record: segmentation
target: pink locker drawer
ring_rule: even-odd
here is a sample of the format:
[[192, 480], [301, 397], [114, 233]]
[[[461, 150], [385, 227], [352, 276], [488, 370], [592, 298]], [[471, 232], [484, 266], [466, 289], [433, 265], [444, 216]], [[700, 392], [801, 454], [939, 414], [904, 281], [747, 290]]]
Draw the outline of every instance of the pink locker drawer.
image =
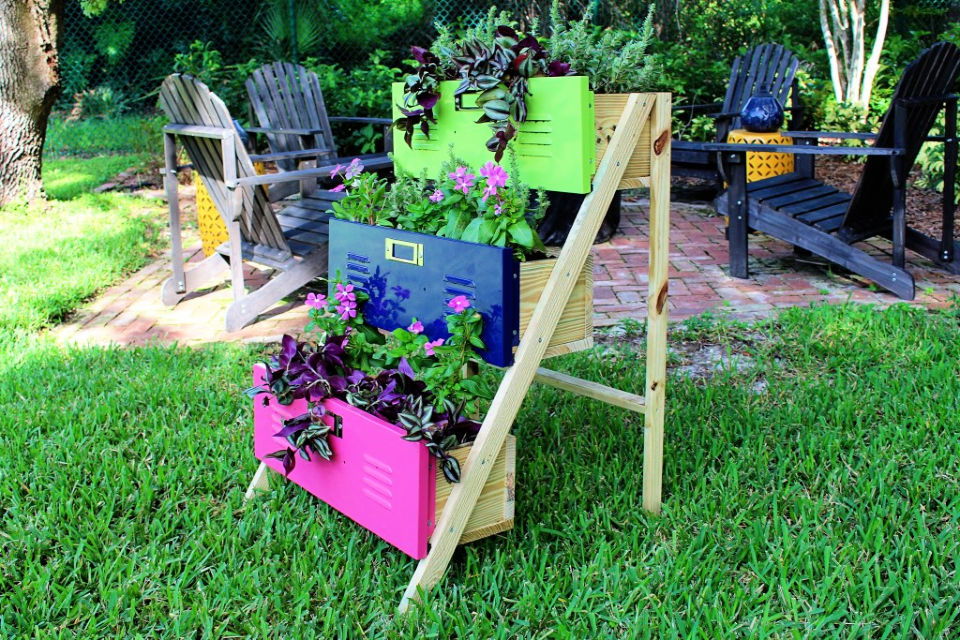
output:
[[[329, 438], [334, 457], [330, 462], [314, 455], [309, 462], [299, 457], [289, 479], [384, 540], [416, 559], [426, 557], [429, 537], [432, 532], [435, 507], [435, 462], [422, 443], [402, 440], [403, 429], [336, 399], [324, 400], [327, 424], [334, 425], [334, 416], [340, 416], [342, 428], [339, 436], [331, 434]], [[297, 400], [288, 406], [279, 405], [273, 395], [262, 394], [254, 398], [254, 455], [275, 471], [284, 474], [281, 460], [264, 458], [267, 454], [290, 446], [287, 440], [273, 436], [281, 429], [282, 421], [302, 414], [308, 409], [306, 400]], [[254, 384], [263, 384], [263, 365], [256, 365], [253, 372]]]

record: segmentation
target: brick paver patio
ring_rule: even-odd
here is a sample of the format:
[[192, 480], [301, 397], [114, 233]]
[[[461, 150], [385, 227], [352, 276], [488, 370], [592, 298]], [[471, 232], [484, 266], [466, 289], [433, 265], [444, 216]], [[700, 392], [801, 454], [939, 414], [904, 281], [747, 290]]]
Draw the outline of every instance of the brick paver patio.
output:
[[[729, 277], [723, 220], [708, 205], [672, 204], [670, 288], [670, 318], [676, 321], [717, 307], [741, 318], [766, 315], [778, 308], [820, 302], [838, 303], [849, 300], [885, 306], [899, 301], [895, 296], [877, 290], [858, 278], [840, 274], [816, 258], [795, 258], [789, 245], [760, 234], [750, 236], [750, 280]], [[223, 330], [224, 313], [232, 298], [228, 283], [188, 297], [172, 310], [160, 304], [159, 286], [170, 274], [169, 259], [159, 259], [105, 292], [56, 331], [61, 340], [87, 344], [141, 344], [152, 341], [191, 344], [224, 340], [273, 341], [285, 332], [299, 332], [307, 320], [301, 296], [273, 309], [257, 323], [231, 335]], [[610, 243], [595, 245], [595, 327], [616, 325], [624, 318], [645, 318], [647, 242], [646, 202], [639, 201], [625, 205], [620, 232]], [[908, 253], [909, 269], [917, 280], [917, 298], [912, 304], [944, 307], [952, 294], [960, 294], [960, 278], [938, 269], [917, 255]], [[250, 285], [260, 285], [269, 274], [247, 267]], [[864, 246], [876, 254], [889, 253], [889, 242], [881, 241]], [[192, 243], [191, 261], [202, 259], [198, 242]]]

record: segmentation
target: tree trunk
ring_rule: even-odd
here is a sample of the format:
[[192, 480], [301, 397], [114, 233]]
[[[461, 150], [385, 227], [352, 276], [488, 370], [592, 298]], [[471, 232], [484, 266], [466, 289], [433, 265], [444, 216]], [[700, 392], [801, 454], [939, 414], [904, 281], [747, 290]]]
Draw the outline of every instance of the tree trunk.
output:
[[0, 206], [19, 198], [34, 199], [42, 196], [41, 169], [43, 147], [49, 114], [59, 93], [60, 83], [57, 41], [64, 0], [0, 0]]

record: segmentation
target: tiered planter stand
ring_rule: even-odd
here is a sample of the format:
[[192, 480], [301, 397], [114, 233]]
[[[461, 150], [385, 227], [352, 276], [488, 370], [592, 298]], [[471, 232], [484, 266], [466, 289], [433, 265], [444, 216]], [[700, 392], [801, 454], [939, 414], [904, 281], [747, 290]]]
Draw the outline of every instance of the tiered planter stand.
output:
[[[552, 268], [541, 266], [521, 277], [542, 282], [539, 296], [530, 292], [525, 302], [529, 311], [521, 314], [524, 329], [512, 365], [507, 368], [475, 441], [464, 452], [461, 481], [451, 486], [437, 480], [435, 508], [439, 518], [429, 538], [429, 550], [416, 569], [399, 605], [403, 612], [422, 590], [432, 587], [443, 575], [457, 545], [488, 534], [470, 527], [488, 507], [492, 474], [494, 487], [504, 486], [497, 476], [498, 458], [512, 459], [509, 430], [532, 383], [538, 382], [645, 414], [642, 507], [655, 514], [660, 511], [666, 372], [666, 348], [669, 241], [670, 140], [671, 100], [669, 93], [614, 95], [615, 106], [599, 107], [593, 128], [601, 157], [590, 191], [581, 206], [568, 237]], [[643, 397], [540, 367], [543, 360], [563, 345], [574, 351], [585, 343], [587, 322], [582, 309], [570, 313], [572, 297], [588, 297], [585, 288], [593, 283], [587, 274], [592, 243], [616, 189], [646, 186], [650, 190], [646, 362], [646, 385]], [[248, 497], [256, 490], [267, 487], [266, 466], [262, 464], [249, 488]], [[496, 499], [494, 512], [502, 506]]]

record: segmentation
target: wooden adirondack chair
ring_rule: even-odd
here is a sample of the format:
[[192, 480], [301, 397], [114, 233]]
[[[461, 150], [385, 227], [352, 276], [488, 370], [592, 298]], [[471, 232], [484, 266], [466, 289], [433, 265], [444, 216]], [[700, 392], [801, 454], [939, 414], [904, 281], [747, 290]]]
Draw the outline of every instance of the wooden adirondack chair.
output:
[[[909, 248], [960, 275], [960, 246], [954, 240], [954, 184], [957, 159], [957, 96], [951, 93], [960, 70], [960, 49], [948, 42], [940, 42], [925, 51], [904, 70], [878, 134], [806, 132], [786, 132], [803, 145], [768, 145], [770, 150], [800, 154], [794, 173], [746, 184], [745, 152], [756, 149], [748, 145], [708, 143], [675, 143], [675, 147], [721, 153], [730, 187], [713, 202], [719, 212], [729, 216], [730, 269], [734, 276], [747, 278], [747, 230], [756, 229], [825, 258], [867, 278], [904, 299], [914, 298], [914, 278], [905, 268], [905, 248]], [[945, 172], [941, 238], [934, 239], [906, 225], [906, 179], [924, 141], [942, 142], [945, 146]], [[859, 183], [852, 197], [814, 179], [814, 155], [867, 155]], [[850, 245], [873, 235], [889, 238], [893, 243], [891, 263], [882, 261]], [[875, 140], [872, 147], [816, 147], [821, 137], [846, 139]], [[945, 109], [945, 136], [928, 135], [941, 109]]]
[[[323, 190], [302, 193], [301, 200], [287, 202], [277, 214], [271, 207], [266, 185], [314, 180], [319, 176], [329, 175], [330, 166], [258, 176], [253, 167], [253, 160], [271, 161], [301, 157], [301, 150], [252, 157], [246, 152], [225, 104], [201, 82], [188, 75], [172, 74], [165, 79], [160, 90], [160, 103], [171, 123], [165, 126], [165, 187], [169, 205], [172, 240], [173, 277], [164, 283], [161, 297], [165, 304], [174, 305], [190, 292], [217, 282], [229, 269], [232, 279], [234, 301], [227, 311], [226, 326], [228, 332], [239, 329], [255, 320], [258, 315], [314, 278], [325, 275], [327, 264], [327, 221], [331, 203], [343, 195]], [[180, 227], [177, 172], [190, 165], [202, 178], [217, 208], [227, 225], [230, 239], [211, 256], [185, 272]], [[251, 293], [246, 292], [242, 267], [244, 259], [279, 271], [268, 283]], [[178, 166], [177, 138], [181, 142], [192, 164]], [[390, 164], [381, 159], [365, 157], [367, 169], [382, 168]]]
[[[673, 107], [674, 113], [687, 113], [690, 117], [706, 115], [716, 120], [716, 142], [725, 144], [729, 131], [740, 127], [740, 113], [744, 105], [762, 83], [768, 85], [771, 94], [777, 97], [791, 115], [790, 121], [796, 127], [802, 116], [802, 112], [795, 75], [799, 62], [795, 54], [779, 44], [763, 44], [752, 48], [734, 60], [726, 93], [722, 103], [695, 105], [682, 105]], [[721, 183], [723, 178], [716, 154], [698, 149], [675, 150], [672, 161], [672, 175], [676, 175], [709, 179]]]
[[[245, 83], [252, 112], [260, 126], [246, 128], [247, 132], [264, 134], [273, 153], [309, 151], [314, 153], [278, 161], [277, 166], [282, 171], [296, 170], [302, 160], [334, 165], [348, 161], [337, 157], [337, 149], [331, 130], [331, 123], [373, 124], [383, 126], [385, 150], [391, 147], [392, 120], [388, 118], [356, 117], [328, 117], [317, 75], [300, 65], [279, 61], [264, 65], [253, 72]], [[386, 151], [371, 155], [378, 161], [387, 159]], [[289, 185], [277, 185], [276, 192], [289, 191]]]

